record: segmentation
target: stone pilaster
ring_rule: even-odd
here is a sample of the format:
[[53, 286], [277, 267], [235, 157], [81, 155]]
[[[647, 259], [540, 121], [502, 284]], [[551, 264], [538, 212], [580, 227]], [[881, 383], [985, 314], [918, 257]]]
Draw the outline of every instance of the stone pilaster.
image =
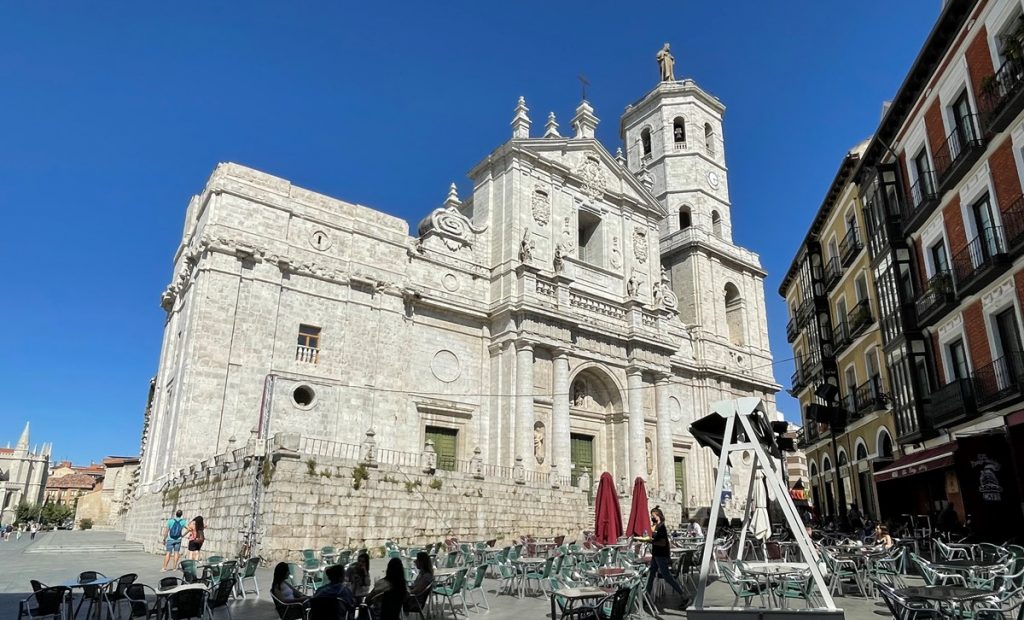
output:
[[568, 352], [564, 349], [559, 348], [553, 350], [553, 383], [552, 428], [550, 438], [552, 449], [552, 463], [563, 476], [571, 474], [570, 441], [570, 397]]
[[670, 417], [671, 412], [669, 404], [670, 388], [670, 374], [658, 374], [656, 378], [655, 396], [656, 400], [656, 442], [659, 485], [663, 493], [671, 495], [675, 492], [675, 475], [672, 436], [672, 427]]
[[534, 366], [534, 356], [533, 343], [525, 340], [518, 340], [516, 344], [516, 413], [515, 458], [522, 458], [523, 465], [530, 469], [535, 469], [534, 448], [533, 436], [535, 419], [534, 408], [534, 378], [533, 374]]
[[628, 410], [628, 444], [629, 476], [628, 485], [632, 483], [638, 476], [647, 479], [644, 442], [643, 389], [643, 383], [642, 368], [630, 367], [627, 372]]

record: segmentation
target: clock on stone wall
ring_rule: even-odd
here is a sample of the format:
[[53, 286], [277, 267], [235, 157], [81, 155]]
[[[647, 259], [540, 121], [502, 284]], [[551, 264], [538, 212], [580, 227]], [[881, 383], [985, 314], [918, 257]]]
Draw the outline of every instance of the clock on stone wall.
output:
[[710, 171], [707, 175], [707, 179], [709, 184], [713, 189], [717, 189], [719, 186], [719, 181], [720, 183], [719, 177], [715, 171]]

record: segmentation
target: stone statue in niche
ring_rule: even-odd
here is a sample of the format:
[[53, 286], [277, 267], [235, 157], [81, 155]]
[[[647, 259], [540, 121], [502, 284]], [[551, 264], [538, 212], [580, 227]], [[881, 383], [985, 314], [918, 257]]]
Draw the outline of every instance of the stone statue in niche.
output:
[[650, 439], [646, 437], [645, 442], [646, 466], [648, 475], [652, 474], [654, 470], [654, 465], [652, 449], [652, 443]]
[[661, 81], [675, 81], [674, 72], [674, 57], [671, 53], [669, 43], [665, 43], [662, 49], [658, 52], [656, 56], [659, 67]]
[[626, 284], [627, 296], [630, 298], [635, 298], [639, 292], [639, 282], [634, 272], [630, 277]]
[[619, 249], [619, 241], [618, 237], [613, 237], [610, 261], [613, 268], [618, 269], [622, 267], [622, 255]]
[[558, 243], [555, 248], [553, 262], [553, 268], [556, 273], [560, 273], [564, 269], [563, 251], [562, 244]]
[[543, 422], [537, 421], [534, 426], [534, 452], [537, 463], [542, 464], [545, 458], [545, 427]]
[[529, 229], [525, 229], [523, 237], [520, 245], [519, 256], [520, 263], [529, 263], [532, 259], [532, 252], [535, 246], [533, 241], [529, 237]]

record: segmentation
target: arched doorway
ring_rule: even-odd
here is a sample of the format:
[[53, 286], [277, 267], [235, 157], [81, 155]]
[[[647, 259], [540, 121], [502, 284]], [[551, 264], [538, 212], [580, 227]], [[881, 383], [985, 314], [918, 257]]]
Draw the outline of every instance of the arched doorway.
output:
[[610, 471], [618, 482], [619, 473], [626, 472], [625, 448], [626, 428], [621, 414], [624, 410], [621, 388], [610, 372], [598, 365], [586, 365], [579, 368], [570, 378], [570, 457], [572, 482], [574, 485], [585, 471], [593, 481], [604, 471]]

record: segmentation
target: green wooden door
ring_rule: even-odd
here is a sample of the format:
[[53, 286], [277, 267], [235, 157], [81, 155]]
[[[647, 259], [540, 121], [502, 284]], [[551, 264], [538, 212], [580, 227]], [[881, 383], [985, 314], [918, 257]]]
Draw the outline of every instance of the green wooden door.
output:
[[428, 426], [426, 429], [426, 440], [432, 440], [434, 444], [434, 449], [437, 455], [437, 468], [451, 471], [455, 469], [456, 462], [458, 430], [439, 427], [434, 427]]
[[682, 492], [682, 504], [684, 507], [688, 507], [688, 501], [686, 485], [686, 477], [685, 458], [681, 457], [674, 457], [675, 489]]
[[570, 434], [570, 446], [571, 462], [573, 466], [571, 476], [571, 482], [574, 486], [585, 470], [590, 476], [592, 482], [595, 476], [594, 468], [593, 447], [593, 437], [588, 435], [574, 434]]

